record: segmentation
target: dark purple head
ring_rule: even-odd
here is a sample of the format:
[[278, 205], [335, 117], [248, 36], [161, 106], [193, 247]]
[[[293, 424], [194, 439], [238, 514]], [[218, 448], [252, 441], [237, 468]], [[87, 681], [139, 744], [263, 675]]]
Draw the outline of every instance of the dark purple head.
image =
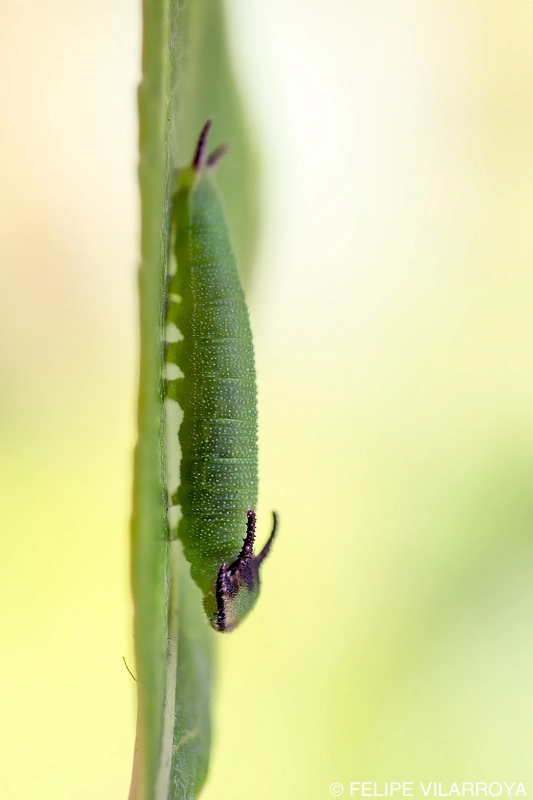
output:
[[249, 510], [247, 516], [247, 532], [242, 549], [237, 559], [230, 565], [222, 564], [219, 570], [214, 591], [208, 594], [204, 599], [204, 604], [210, 623], [215, 630], [223, 632], [228, 632], [236, 628], [253, 607], [259, 595], [260, 585], [259, 568], [269, 552], [277, 530], [277, 514], [273, 512], [273, 527], [269, 539], [259, 554], [254, 557], [253, 550], [255, 538], [255, 525], [256, 519], [254, 510]]

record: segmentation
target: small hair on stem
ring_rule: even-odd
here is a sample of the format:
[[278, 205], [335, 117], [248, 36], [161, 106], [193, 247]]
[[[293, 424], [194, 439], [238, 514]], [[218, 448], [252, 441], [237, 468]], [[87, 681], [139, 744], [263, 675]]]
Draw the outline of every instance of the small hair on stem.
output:
[[126, 668], [130, 675], [136, 683], [138, 681], [129, 668], [126, 661], [125, 657], [123, 655], [123, 661]]

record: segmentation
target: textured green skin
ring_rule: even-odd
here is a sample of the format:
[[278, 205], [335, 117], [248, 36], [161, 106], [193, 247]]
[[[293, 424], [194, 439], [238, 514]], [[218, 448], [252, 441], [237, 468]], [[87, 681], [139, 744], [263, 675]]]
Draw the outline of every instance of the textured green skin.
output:
[[181, 302], [169, 303], [168, 320], [176, 323], [184, 339], [168, 347], [167, 361], [177, 364], [185, 376], [169, 383], [168, 396], [178, 401], [184, 412], [179, 438], [182, 454], [180, 487], [171, 501], [180, 505], [183, 514], [178, 527], [178, 536], [183, 543], [185, 556], [191, 565], [191, 575], [204, 594], [214, 598], [213, 588], [221, 563], [232, 564], [241, 550], [246, 533], [247, 511], [257, 506], [257, 427], [256, 384], [253, 346], [248, 312], [221, 205], [209, 174], [204, 170], [197, 174], [191, 169], [181, 172], [173, 208], [177, 272], [169, 287], [169, 295], [180, 295]]

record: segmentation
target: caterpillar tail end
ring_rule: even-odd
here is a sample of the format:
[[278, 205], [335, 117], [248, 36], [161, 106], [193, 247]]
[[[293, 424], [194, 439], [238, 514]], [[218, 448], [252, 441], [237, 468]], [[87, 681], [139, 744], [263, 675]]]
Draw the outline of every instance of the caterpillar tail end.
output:
[[191, 166], [194, 173], [198, 173], [205, 169], [212, 172], [221, 159], [229, 151], [229, 144], [223, 144], [218, 147], [208, 156], [207, 151], [207, 143], [210, 131], [213, 121], [213, 117], [210, 117], [204, 125], [200, 134]]
[[199, 172], [204, 168], [207, 156], [207, 141], [210, 129], [214, 120], [211, 116], [205, 123], [199, 136], [195, 153], [193, 158], [192, 165], [194, 172]]
[[211, 627], [220, 632], [229, 632], [235, 629], [251, 610], [257, 601], [260, 590], [260, 582], [259, 569], [270, 550], [277, 531], [278, 519], [277, 514], [273, 511], [273, 527], [269, 539], [258, 555], [254, 556], [253, 552], [256, 518], [255, 511], [251, 509], [247, 515], [247, 532], [242, 549], [237, 559], [229, 566], [225, 563], [221, 565], [213, 590], [204, 597], [204, 605]]

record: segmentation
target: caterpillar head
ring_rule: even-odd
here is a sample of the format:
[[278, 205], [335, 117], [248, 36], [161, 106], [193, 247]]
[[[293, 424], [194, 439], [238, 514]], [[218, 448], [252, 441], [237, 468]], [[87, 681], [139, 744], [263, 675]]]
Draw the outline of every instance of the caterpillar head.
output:
[[259, 595], [260, 585], [259, 570], [262, 562], [268, 554], [275, 536], [277, 527], [277, 515], [273, 513], [273, 529], [267, 542], [259, 554], [254, 557], [253, 550], [255, 538], [255, 526], [256, 518], [254, 510], [249, 510], [247, 516], [247, 532], [242, 549], [237, 559], [229, 566], [225, 563], [221, 564], [214, 588], [204, 597], [204, 607], [211, 625], [216, 630], [222, 632], [231, 632], [245, 618], [255, 604]]

